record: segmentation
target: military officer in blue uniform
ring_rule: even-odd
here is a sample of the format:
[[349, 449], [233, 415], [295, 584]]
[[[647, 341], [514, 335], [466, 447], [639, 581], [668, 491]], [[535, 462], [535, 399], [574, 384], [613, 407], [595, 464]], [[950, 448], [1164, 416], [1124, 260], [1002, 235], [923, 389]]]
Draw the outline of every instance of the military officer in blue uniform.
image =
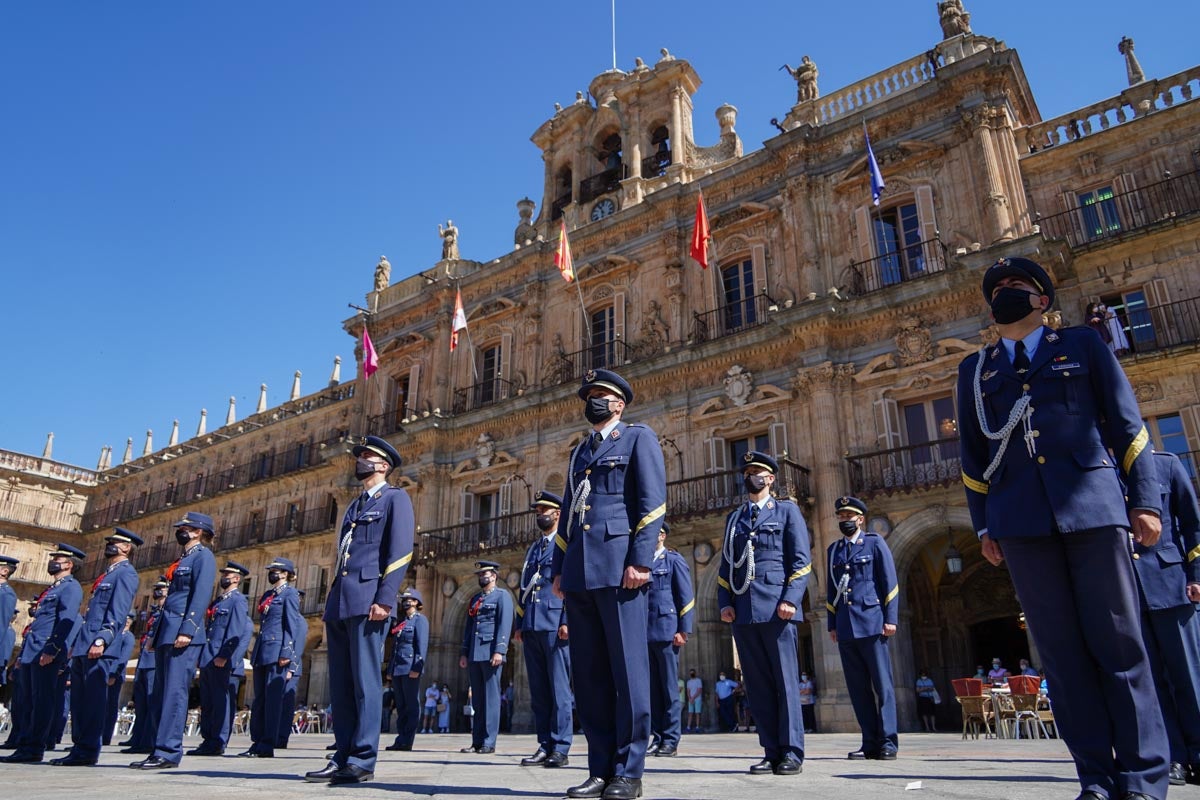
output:
[[401, 464], [400, 454], [384, 439], [370, 435], [352, 450], [356, 458], [355, 475], [365, 490], [347, 509], [339, 534], [333, 580], [324, 613], [335, 744], [334, 754], [326, 767], [305, 774], [309, 782], [358, 783], [373, 777], [381, 728], [382, 704], [382, 651], [391, 616], [412, 555], [415, 529], [413, 506], [405, 490], [387, 485], [386, 475]]
[[571, 684], [568, 630], [564, 601], [553, 593], [551, 573], [555, 536], [562, 505], [562, 497], [543, 489], [534, 496], [531, 506], [536, 512], [537, 538], [526, 552], [515, 609], [516, 619], [513, 640], [521, 642], [526, 668], [538, 747], [533, 755], [522, 759], [521, 766], [566, 767], [573, 738], [573, 700]]
[[578, 713], [588, 741], [589, 780], [568, 789], [568, 796], [624, 800], [639, 797], [650, 730], [650, 695], [648, 675], [647, 597], [653, 557], [666, 508], [665, 465], [656, 434], [644, 424], [626, 424], [621, 418], [634, 393], [628, 383], [615, 372], [597, 369], [586, 372], [578, 393], [592, 429], [570, 456], [563, 514], [559, 522], [552, 566], [555, 593], [566, 597], [572, 665]]
[[28, 710], [29, 716], [14, 753], [0, 760], [10, 763], [36, 763], [42, 760], [54, 720], [64, 706], [64, 674], [69, 666], [69, 655], [80, 626], [79, 610], [82, 600], [82, 588], [73, 575], [74, 570], [85, 558], [84, 552], [70, 545], [60, 543], [50, 552], [47, 570], [54, 582], [37, 597], [37, 609], [25, 638], [20, 658], [20, 669], [27, 670], [21, 681], [21, 696], [15, 699]]
[[658, 548], [654, 555], [648, 603], [648, 645], [651, 704], [651, 742], [648, 753], [660, 757], [676, 756], [681, 734], [682, 701], [678, 687], [678, 656], [681, 647], [686, 644], [692, 629], [695, 603], [690, 570], [684, 557], [678, 552], [665, 546], [670, 526], [664, 521], [658, 536]]
[[211, 516], [196, 512], [188, 512], [174, 525], [176, 540], [183, 548], [182, 554], [166, 571], [169, 589], [155, 629], [153, 640], [156, 663], [156, 686], [157, 710], [154, 750], [147, 759], [130, 764], [131, 769], [158, 770], [178, 767], [183, 754], [182, 742], [188, 709], [188, 696], [200, 654], [206, 641], [205, 617], [216, 579], [216, 563], [213, 554], [201, 541], [202, 534], [215, 532]]
[[777, 461], [766, 453], [751, 451], [745, 454], [741, 468], [747, 499], [727, 516], [718, 575], [717, 599], [722, 621], [731, 623], [740, 658], [764, 759], [750, 767], [750, 774], [794, 775], [801, 772], [804, 758], [804, 726], [799, 700], [799, 672], [796, 623], [811, 570], [809, 534], [796, 503], [773, 497], [772, 491], [779, 469]]
[[112, 658], [108, 658], [110, 672], [107, 682], [107, 695], [105, 713], [102, 729], [102, 745], [106, 746], [111, 745], [111, 741], [119, 714], [119, 703], [121, 691], [126, 679], [126, 671], [127, 663], [133, 653], [134, 637], [130, 629], [136, 617], [131, 612], [126, 618], [125, 624], [114, 648], [115, 652]]
[[481, 591], [473, 597], [468, 607], [460, 654], [459, 667], [468, 669], [474, 713], [472, 720], [472, 744], [460, 751], [484, 754], [494, 753], [499, 728], [500, 710], [500, 679], [513, 625], [513, 601], [507, 590], [496, 587], [500, 564], [492, 561], [477, 561], [476, 573]]
[[30, 598], [27, 611], [30, 622], [22, 629], [21, 642], [11, 667], [11, 682], [10, 709], [12, 713], [12, 723], [8, 736], [3, 744], [0, 744], [0, 749], [16, 749], [24, 730], [28, 728], [32, 715], [27, 696], [24, 692], [23, 683], [30, 671], [29, 667], [21, 670], [22, 658], [29, 641], [29, 634], [38, 604], [38, 595]]
[[[276, 749], [287, 749], [293, 729], [299, 680], [303, 673], [303, 658], [308, 632], [308, 624], [302, 612], [298, 619], [295, 642], [295, 656], [285, 674], [286, 681], [281, 703], [281, 721]], [[303, 612], [303, 600], [306, 594], [304, 590], [296, 589]]]
[[152, 754], [156, 734], [158, 709], [155, 692], [156, 660], [153, 647], [154, 628], [161, 614], [162, 604], [167, 594], [169, 582], [161, 575], [152, 587], [152, 598], [145, 626], [139, 640], [139, 653], [134, 676], [133, 697], [135, 708], [135, 720], [129, 739], [119, 744], [125, 748], [121, 752], [127, 754]]
[[385, 749], [396, 751], [411, 751], [415, 739], [420, 711], [420, 680], [424, 670], [429, 646], [429, 621], [421, 612], [423, 604], [421, 593], [413, 588], [402, 593], [400, 597], [402, 616], [391, 630], [393, 637], [392, 653], [387, 672], [390, 679], [398, 717], [397, 723], [398, 729], [394, 743]]
[[1093, 330], [1085, 327], [1055, 331], [1042, 325], [1042, 314], [1053, 304], [1054, 288], [1043, 267], [1026, 258], [1004, 258], [986, 270], [981, 287], [1002, 339], [965, 359], [959, 367], [958, 393], [963, 481], [969, 509], [985, 558], [996, 565], [1005, 560], [1053, 693], [1056, 722], [1075, 760], [1084, 800], [1162, 800], [1167, 792], [1168, 746], [1141, 632], [1138, 595], [1128, 537], [1152, 547], [1160, 535], [1161, 498], [1148, 437], [1131, 386], [1114, 355]]
[[137, 571], [128, 559], [133, 549], [143, 543], [141, 537], [129, 530], [118, 527], [105, 540], [106, 569], [91, 585], [91, 594], [83, 622], [71, 651], [71, 712], [73, 745], [67, 755], [50, 761], [54, 766], [90, 766], [96, 764], [101, 750], [108, 701], [108, 682], [119, 654], [120, 637], [131, 609], [139, 582]]
[[269, 588], [261, 595], [257, 608], [260, 616], [259, 631], [252, 657], [254, 692], [250, 721], [252, 746], [239, 757], [273, 758], [283, 712], [283, 700], [289, 672], [296, 657], [296, 638], [302, 622], [298, 591], [288, 582], [295, 579], [296, 570], [292, 560], [285, 558], [275, 558], [267, 567]]
[[0, 686], [6, 685], [9, 668], [9, 663], [13, 656], [15, 644], [15, 633], [10, 624], [17, 614], [17, 595], [9, 583], [9, 578], [16, 570], [20, 561], [12, 556], [0, 555]]
[[827, 627], [832, 641], [837, 643], [851, 702], [862, 732], [862, 746], [848, 755], [850, 759], [895, 760], [898, 752], [898, 731], [895, 694], [889, 644], [897, 629], [899, 610], [899, 586], [891, 552], [883, 538], [865, 530], [866, 503], [854, 497], [844, 496], [836, 500], [835, 508], [842, 539], [831, 543], [827, 551], [829, 574], [826, 584]]
[[220, 571], [217, 596], [211, 601], [206, 612], [206, 639], [198, 661], [201, 716], [200, 721], [201, 745], [187, 752], [189, 756], [219, 756], [223, 754], [230, 736], [233, 718], [237, 710], [237, 692], [241, 676], [245, 674], [243, 661], [253, 632], [253, 625], [248, 612], [248, 601], [239, 588], [241, 581], [250, 571], [240, 563], [229, 561]]
[[1151, 665], [1170, 746], [1169, 784], [1174, 785], [1200, 781], [1200, 624], [1194, 602], [1200, 602], [1200, 511], [1190, 478], [1178, 457], [1171, 453], [1156, 451], [1153, 458], [1160, 489], [1162, 534], [1154, 546], [1135, 544], [1133, 556], [1136, 578], [1140, 592], [1142, 633]]

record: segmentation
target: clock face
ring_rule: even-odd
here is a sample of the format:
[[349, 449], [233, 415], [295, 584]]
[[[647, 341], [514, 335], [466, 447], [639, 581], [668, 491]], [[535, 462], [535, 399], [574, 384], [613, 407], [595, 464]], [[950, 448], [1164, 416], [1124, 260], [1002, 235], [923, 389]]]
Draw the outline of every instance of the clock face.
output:
[[592, 221], [598, 221], [614, 213], [616, 209], [616, 203], [610, 198], [606, 198], [601, 200], [594, 205], [590, 216]]

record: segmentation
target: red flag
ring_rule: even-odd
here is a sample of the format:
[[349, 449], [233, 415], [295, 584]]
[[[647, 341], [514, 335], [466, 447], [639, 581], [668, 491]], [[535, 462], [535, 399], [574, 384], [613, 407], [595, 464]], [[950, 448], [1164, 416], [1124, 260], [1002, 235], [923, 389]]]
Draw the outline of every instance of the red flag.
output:
[[456, 288], [456, 297], [450, 344], [450, 353], [456, 349], [458, 342], [458, 331], [467, 329], [467, 322], [461, 296], [461, 291]]
[[558, 250], [555, 256], [555, 265], [559, 270], [562, 276], [566, 282], [570, 283], [575, 278], [571, 252], [564, 220], [561, 224], [561, 229], [560, 240]]
[[379, 361], [377, 352], [370, 338], [365, 324], [364, 323], [363, 338], [363, 370], [366, 378], [368, 378], [378, 370]]
[[694, 228], [690, 246], [690, 256], [699, 263], [703, 269], [707, 269], [709, 263], [708, 256], [708, 243], [711, 238], [709, 224], [701, 193], [698, 197]]

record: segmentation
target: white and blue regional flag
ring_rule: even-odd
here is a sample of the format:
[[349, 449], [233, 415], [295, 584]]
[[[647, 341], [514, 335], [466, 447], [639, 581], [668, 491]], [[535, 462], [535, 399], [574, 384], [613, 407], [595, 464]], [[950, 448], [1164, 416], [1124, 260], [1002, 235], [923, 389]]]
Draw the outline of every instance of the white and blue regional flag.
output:
[[885, 187], [885, 183], [880, 169], [872, 148], [868, 134], [864, 122], [864, 135], [866, 143], [871, 190], [873, 202], [875, 206], [879, 205], [881, 195]]

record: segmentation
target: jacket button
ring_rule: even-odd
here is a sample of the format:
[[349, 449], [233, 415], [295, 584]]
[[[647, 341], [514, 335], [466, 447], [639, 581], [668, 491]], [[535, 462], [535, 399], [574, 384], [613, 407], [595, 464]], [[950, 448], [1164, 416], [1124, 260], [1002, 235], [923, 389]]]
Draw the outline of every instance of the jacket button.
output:
[[1034, 431], [1031, 431], [1031, 435], [1036, 438], [1036, 437], [1040, 436], [1040, 431], [1036, 430], [1032, 430]]
[[1063, 374], [1064, 377], [1069, 377], [1071, 373], [1069, 372], [1071, 371], [1064, 371]]
[[1046, 460], [1044, 456], [1038, 456], [1037, 460], [1039, 464], [1045, 464]]
[[1105, 459], [1103, 460], [1102, 461], [1102, 465], [1108, 466], [1108, 461]]
[[583, 508], [584, 511], [590, 511], [592, 507], [589, 505], [585, 505]]
[[585, 469], [584, 474], [589, 476], [592, 470], [589, 468], [590, 469]]
[[348, 576], [348, 571], [343, 571], [342, 574], [344, 576]]
[[1135, 552], [1132, 556], [1134, 560], [1140, 559], [1140, 554], [1136, 553]]
[[583, 530], [590, 530], [591, 526], [590, 524], [587, 524], [583, 525]]
[[1027, 384], [1023, 384], [1022, 389], [1026, 392], [1030, 391], [1030, 385], [1026, 383]]

